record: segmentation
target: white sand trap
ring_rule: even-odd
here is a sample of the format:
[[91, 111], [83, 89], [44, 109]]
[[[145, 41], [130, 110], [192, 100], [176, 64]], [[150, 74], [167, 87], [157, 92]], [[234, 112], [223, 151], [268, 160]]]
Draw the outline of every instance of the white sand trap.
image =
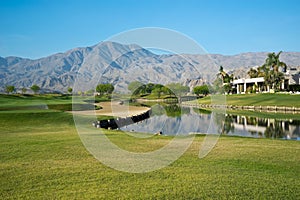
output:
[[74, 114], [91, 115], [104, 115], [109, 116], [124, 117], [136, 115], [140, 114], [149, 110], [151, 109], [147, 107], [131, 106], [125, 105], [121, 105], [120, 102], [115, 102], [103, 102], [95, 104], [95, 105], [100, 106], [103, 108], [99, 110], [95, 110], [77, 111], [72, 111], [70, 112]]

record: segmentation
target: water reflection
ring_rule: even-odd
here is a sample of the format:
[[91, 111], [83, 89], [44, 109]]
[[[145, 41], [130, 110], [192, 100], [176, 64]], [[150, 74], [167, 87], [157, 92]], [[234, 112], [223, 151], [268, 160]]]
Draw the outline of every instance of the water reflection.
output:
[[173, 135], [177, 134], [186, 135], [192, 133], [208, 133], [208, 130], [213, 130], [214, 133], [229, 135], [244, 136], [244, 137], [269, 138], [294, 139], [300, 140], [300, 120], [291, 119], [285, 120], [281, 120], [269, 118], [264, 118], [240, 115], [233, 115], [221, 113], [217, 113], [201, 109], [188, 107], [181, 107], [177, 105], [161, 105], [157, 104], [151, 107], [152, 113], [150, 118], [136, 124], [129, 125], [121, 128], [122, 130], [139, 132], [154, 133], [161, 132], [166, 135]]
[[235, 132], [236, 133], [248, 131], [252, 136], [257, 137], [276, 138], [295, 139], [299, 139], [300, 135], [300, 120], [295, 120], [291, 119], [287, 120], [283, 120], [268, 118], [262, 118], [250, 116], [230, 115], [226, 116], [233, 119], [233, 124]]

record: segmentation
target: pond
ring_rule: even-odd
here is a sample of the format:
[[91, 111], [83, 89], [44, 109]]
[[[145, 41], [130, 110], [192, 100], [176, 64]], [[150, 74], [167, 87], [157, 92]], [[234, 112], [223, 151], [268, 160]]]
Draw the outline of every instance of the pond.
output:
[[285, 139], [300, 140], [300, 120], [292, 119], [274, 119], [240, 115], [236, 115], [214, 112], [192, 107], [181, 107], [177, 105], [161, 105], [157, 104], [151, 107], [152, 111], [149, 118], [133, 124], [122, 127], [119, 129], [126, 131], [150, 133], [161, 133], [164, 135], [187, 135], [192, 133], [197, 134], [217, 133], [227, 135], [248, 137], [261, 138], [272, 138]]

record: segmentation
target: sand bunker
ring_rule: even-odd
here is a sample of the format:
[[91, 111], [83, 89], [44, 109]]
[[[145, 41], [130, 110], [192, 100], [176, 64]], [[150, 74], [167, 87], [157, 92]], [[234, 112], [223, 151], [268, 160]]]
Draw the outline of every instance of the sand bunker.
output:
[[119, 102], [101, 102], [94, 105], [100, 106], [103, 108], [99, 110], [95, 110], [77, 111], [72, 111], [73, 114], [92, 115], [102, 115], [109, 116], [124, 117], [136, 115], [140, 114], [149, 110], [151, 109], [147, 107], [131, 106], [130, 106], [126, 104], [123, 105]]

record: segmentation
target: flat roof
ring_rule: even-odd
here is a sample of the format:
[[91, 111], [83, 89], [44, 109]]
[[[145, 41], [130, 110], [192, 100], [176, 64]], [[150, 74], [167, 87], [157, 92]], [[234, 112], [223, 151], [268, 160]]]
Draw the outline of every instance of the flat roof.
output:
[[264, 77], [260, 77], [256, 78], [245, 78], [234, 80], [233, 79], [233, 84], [238, 84], [247, 83], [251, 83], [264, 82]]

